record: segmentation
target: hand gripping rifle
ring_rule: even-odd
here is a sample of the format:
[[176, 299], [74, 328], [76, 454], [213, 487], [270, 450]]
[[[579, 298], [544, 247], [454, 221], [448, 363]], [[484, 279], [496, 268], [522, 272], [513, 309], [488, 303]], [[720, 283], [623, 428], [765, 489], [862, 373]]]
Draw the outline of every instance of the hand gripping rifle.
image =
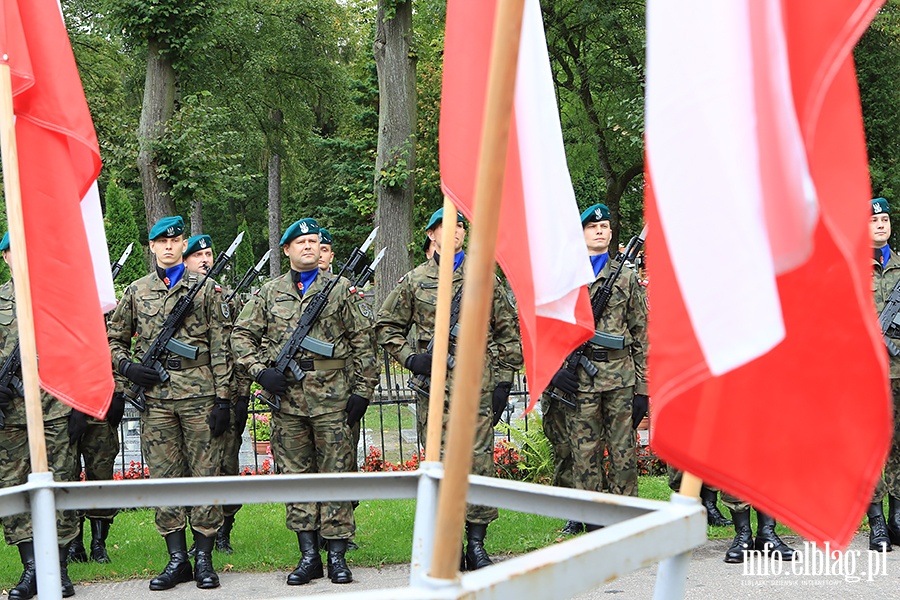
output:
[[265, 264], [269, 259], [271, 250], [267, 250], [267, 251], [256, 265], [249, 268], [240, 281], [235, 287], [230, 295], [225, 298], [225, 302], [229, 302], [244, 288], [252, 284], [256, 280]]
[[888, 298], [879, 316], [879, 321], [884, 341], [888, 350], [890, 355], [895, 357], [900, 355], [900, 348], [890, 339], [893, 337], [900, 337], [900, 304], [900, 281], [898, 281]]
[[[592, 298], [591, 303], [595, 326], [597, 324], [611, 298], [615, 283], [625, 266], [626, 262], [634, 263], [645, 239], [647, 230], [646, 225], [641, 233], [630, 240], [623, 254], [617, 257], [617, 263], [615, 269]], [[567, 358], [563, 367], [575, 376], [580, 365], [592, 379], [598, 371], [587, 355], [591, 345], [615, 350], [624, 348], [624, 336], [617, 336], [595, 330], [594, 336], [571, 353]], [[575, 408], [575, 396], [552, 386], [548, 388], [549, 395], [554, 399], [571, 408]]]
[[132, 251], [133, 243], [129, 243], [129, 244], [120, 257], [117, 262], [113, 263], [111, 266], [112, 279], [115, 280], [121, 271], [125, 263], [129, 257]]
[[[449, 333], [450, 343], [458, 337], [459, 326], [458, 324], [460, 313], [461, 301], [463, 286], [461, 285], [451, 300], [450, 310]], [[407, 381], [407, 386], [414, 391], [427, 396], [430, 391], [430, 377], [419, 374], [415, 374]], [[452, 370], [455, 365], [454, 353], [455, 343], [451, 343], [448, 347], [448, 354], [447, 358], [448, 370]], [[427, 347], [425, 353], [430, 354], [433, 350], [435, 340], [432, 338]]]
[[[304, 349], [329, 358], [333, 356], [334, 345], [314, 338], [309, 334], [327, 304], [328, 297], [336, 284], [347, 270], [352, 272], [377, 235], [378, 227], [376, 227], [369, 236], [361, 247], [354, 250], [337, 275], [328, 281], [323, 289], [316, 294], [301, 315], [300, 319], [290, 338], [279, 353], [273, 366], [278, 372], [286, 375], [289, 370], [297, 381], [301, 381], [306, 375], [294, 357], [300, 350]], [[281, 400], [279, 396], [264, 392], [259, 396], [275, 411], [280, 411]]]
[[[141, 359], [140, 364], [154, 369], [163, 383], [170, 377], [163, 365], [163, 359], [166, 359], [169, 352], [190, 360], [196, 360], [200, 350], [195, 346], [181, 342], [174, 337], [193, 307], [193, 301], [209, 278], [218, 276], [232, 257], [243, 237], [243, 232], [240, 232], [227, 250], [220, 253], [211, 269], [200, 279], [191, 286], [186, 294], [179, 298], [166, 320], [160, 333]], [[125, 398], [141, 412], [146, 410], [145, 388], [134, 383], [125, 393]]]

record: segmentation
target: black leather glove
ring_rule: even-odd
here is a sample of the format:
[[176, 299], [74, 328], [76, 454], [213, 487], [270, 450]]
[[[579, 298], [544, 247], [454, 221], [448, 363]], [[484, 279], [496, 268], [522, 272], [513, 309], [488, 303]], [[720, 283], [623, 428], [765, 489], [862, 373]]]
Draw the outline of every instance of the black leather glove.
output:
[[493, 426], [497, 425], [501, 419], [504, 412], [508, 404], [508, 400], [512, 384], [509, 382], [500, 382], [495, 388], [492, 397], [492, 403], [493, 415], [492, 422]]
[[88, 416], [84, 413], [73, 409], [68, 418], [68, 433], [70, 444], [74, 445], [82, 437], [86, 430], [88, 425]]
[[231, 413], [231, 405], [229, 400], [217, 397], [215, 400], [214, 408], [208, 419], [208, 423], [211, 431], [214, 438], [221, 436], [227, 429], [230, 421]]
[[7, 411], [11, 405], [12, 401], [17, 395], [14, 391], [7, 387], [0, 387], [0, 410]]
[[578, 377], [564, 367], [555, 374], [551, 380], [551, 385], [569, 394], [574, 394], [578, 392]]
[[632, 401], [632, 424], [634, 429], [638, 429], [637, 428], [643, 418], [647, 415], [649, 407], [649, 399], [647, 395], [643, 394], [635, 394]]
[[426, 353], [422, 353], [420, 354], [414, 354], [409, 356], [406, 361], [405, 366], [415, 374], [425, 376], [431, 376], [432, 354]]
[[361, 420], [367, 409], [370, 401], [362, 396], [355, 394], [351, 394], [348, 400], [346, 408], [348, 425], [353, 426]]
[[124, 360], [120, 363], [119, 373], [124, 376], [134, 383], [144, 388], [148, 388], [160, 382], [159, 374], [153, 369], [145, 366], [139, 363], [135, 363]]
[[111, 402], [106, 415], [106, 419], [109, 424], [116, 428], [119, 426], [123, 417], [125, 408], [125, 397], [123, 393], [114, 393], [112, 397]]
[[249, 406], [250, 396], [239, 396], [233, 408], [236, 428], [241, 435], [246, 427], [249, 411]]
[[284, 374], [273, 368], [266, 368], [260, 372], [256, 379], [259, 384], [269, 392], [277, 396], [284, 395], [287, 391], [287, 382]]

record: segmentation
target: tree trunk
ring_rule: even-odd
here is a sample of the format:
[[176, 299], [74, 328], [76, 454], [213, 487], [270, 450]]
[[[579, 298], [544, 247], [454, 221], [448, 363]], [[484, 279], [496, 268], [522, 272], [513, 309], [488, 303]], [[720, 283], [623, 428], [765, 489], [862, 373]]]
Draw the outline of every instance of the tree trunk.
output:
[[[377, 196], [376, 224], [380, 227], [375, 252], [386, 246], [387, 251], [376, 276], [376, 306], [380, 306], [395, 282], [410, 270], [413, 244], [411, 232], [412, 226], [416, 140], [415, 132], [416, 118], [415, 57], [411, 48], [412, 34], [412, 1], [391, 1], [396, 10], [392, 19], [385, 19], [385, 6], [388, 0], [378, 0], [378, 7], [374, 53], [379, 85], [379, 124], [375, 176], [375, 189]], [[390, 184], [382, 173], [401, 174], [401, 183]]]
[[202, 201], [199, 197], [195, 197], [191, 203], [192, 210], [190, 220], [191, 227], [190, 232], [192, 236], [196, 235], [200, 235], [204, 233], [203, 227], [202, 206]]
[[268, 162], [268, 227], [270, 255], [270, 274], [272, 278], [281, 275], [281, 261], [282, 253], [279, 243], [282, 235], [281, 226], [281, 156], [279, 152], [281, 124], [283, 123], [283, 115], [281, 110], [276, 109], [270, 112], [270, 119], [274, 125], [276, 140], [272, 145]]
[[163, 217], [175, 214], [175, 206], [168, 193], [170, 186], [158, 175], [158, 158], [153, 146], [164, 136], [168, 120], [173, 116], [176, 85], [176, 75], [170, 59], [160, 53], [162, 45], [157, 39], [151, 39], [148, 44], [148, 54], [144, 93], [138, 133], [139, 151], [137, 163], [141, 178], [147, 224], [148, 229]]

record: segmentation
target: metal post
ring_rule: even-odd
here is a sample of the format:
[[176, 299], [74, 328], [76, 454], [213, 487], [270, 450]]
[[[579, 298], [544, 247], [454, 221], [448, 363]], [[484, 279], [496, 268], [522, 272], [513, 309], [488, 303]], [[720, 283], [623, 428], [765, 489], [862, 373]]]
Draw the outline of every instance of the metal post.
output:
[[[675, 600], [684, 598], [687, 576], [692, 551], [688, 551], [661, 561], [659, 565], [654, 591], [653, 600]], [[688, 505], [699, 505], [699, 498], [695, 496], [687, 496], [677, 493], [673, 493], [670, 500], [673, 504]]]
[[42, 487], [53, 482], [53, 474], [45, 471], [30, 474], [28, 478], [29, 483], [39, 486], [31, 492], [33, 538], [37, 573], [37, 584], [42, 600], [57, 600], [62, 598], [59, 557], [59, 549], [57, 528], [56, 507], [54, 492], [49, 487]]
[[443, 468], [441, 462], [422, 462], [419, 466], [419, 474], [416, 503], [412, 549], [410, 576], [410, 586], [415, 587], [422, 584], [427, 576], [431, 566], [439, 482], [438, 476], [442, 474]]

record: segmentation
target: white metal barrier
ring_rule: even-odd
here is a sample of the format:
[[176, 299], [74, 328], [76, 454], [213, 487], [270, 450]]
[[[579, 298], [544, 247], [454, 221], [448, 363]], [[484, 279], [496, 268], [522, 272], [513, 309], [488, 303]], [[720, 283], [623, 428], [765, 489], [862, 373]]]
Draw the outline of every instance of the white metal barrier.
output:
[[485, 569], [460, 575], [455, 581], [429, 578], [439, 483], [443, 473], [441, 463], [422, 463], [418, 471], [406, 472], [163, 479], [119, 481], [55, 482], [49, 473], [32, 474], [27, 484], [0, 490], [0, 517], [32, 511], [36, 560], [42, 599], [61, 598], [55, 510], [150, 507], [173, 505], [234, 504], [381, 499], [417, 499], [409, 587], [316, 596], [322, 598], [421, 599], [567, 598], [590, 589], [660, 560], [654, 599], [659, 600], [682, 598], [690, 552], [706, 542], [706, 514], [698, 500], [674, 494], [669, 502], [604, 494], [470, 475], [469, 502], [522, 512], [604, 525], [603, 529], [499, 563]]

